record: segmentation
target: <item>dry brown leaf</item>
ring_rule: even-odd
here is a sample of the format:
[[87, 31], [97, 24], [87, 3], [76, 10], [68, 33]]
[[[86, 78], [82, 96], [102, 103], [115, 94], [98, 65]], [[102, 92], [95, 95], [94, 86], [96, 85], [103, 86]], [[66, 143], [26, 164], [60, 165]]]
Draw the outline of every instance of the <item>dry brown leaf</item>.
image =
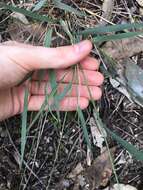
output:
[[58, 190], [64, 190], [68, 184], [70, 182], [67, 180], [72, 179], [73, 182], [74, 180], [74, 186], [73, 190], [79, 190], [79, 184], [80, 186], [79, 180], [80, 182], [80, 176], [82, 175], [80, 175], [84, 170], [84, 169], [81, 164], [82, 163], [78, 163], [74, 169], [70, 172], [66, 178], [67, 179], [61, 179], [59, 183], [56, 187], [55, 189]]
[[102, 134], [98, 127], [97, 126], [97, 125], [93, 117], [91, 117], [89, 121], [89, 124], [93, 140], [94, 145], [95, 145], [100, 148], [101, 152], [103, 152], [103, 142], [106, 140], [103, 138], [107, 136], [106, 131], [104, 131], [104, 134]]
[[103, 190], [119, 190], [119, 188], [122, 190], [138, 190], [136, 188], [130, 185], [120, 184], [114, 184], [113, 187], [108, 187], [105, 189]]
[[136, 0], [141, 7], [143, 7], [143, 0]]
[[[87, 182], [89, 184], [90, 190], [92, 190], [99, 187], [100, 186], [106, 186], [112, 174], [112, 166], [109, 155], [108, 151], [107, 150], [105, 151], [98, 157], [97, 158], [94, 162], [93, 160], [93, 164], [85, 170], [84, 174]], [[115, 150], [115, 148], [113, 148], [110, 150], [112, 157], [113, 157]]]
[[112, 41], [108, 42], [103, 46], [103, 50], [114, 59], [118, 61], [119, 60], [128, 58], [143, 51], [143, 47], [142, 42], [143, 44], [143, 39], [139, 38], [133, 38], [131, 39], [124, 39], [116, 41]]
[[68, 176], [68, 178], [74, 178], [78, 176], [76, 175], [78, 175], [84, 170], [81, 164], [82, 163], [78, 163], [77, 165]]
[[106, 20], [109, 21], [111, 20], [113, 10], [114, 6], [114, 0], [104, 0], [102, 7], [102, 12], [103, 12], [101, 16], [102, 18], [100, 20], [100, 24], [105, 25], [103, 24], [107, 24]]
[[22, 14], [17, 12], [14, 12], [11, 16], [14, 18], [18, 19], [20, 22], [26, 25], [30, 23], [29, 22], [25, 16], [25, 15]]
[[[112, 174], [112, 163], [111, 165], [109, 154], [107, 150], [105, 150], [101, 155], [94, 160], [91, 166], [87, 167], [82, 166], [81, 163], [77, 164], [77, 165], [66, 178], [67, 179], [62, 179], [55, 189], [59, 190], [63, 190], [65, 189], [65, 185], [64, 185], [66, 180], [72, 180], [74, 183], [74, 187], [71, 189], [75, 190], [79, 190], [81, 187], [83, 190], [89, 188], [87, 189], [93, 190], [96, 188], [98, 188], [100, 186], [106, 186]], [[113, 159], [115, 151], [115, 146], [114, 148], [110, 149], [110, 152]], [[86, 161], [85, 162], [86, 164]]]
[[143, 7], [140, 7], [139, 11], [141, 16], [143, 16]]
[[7, 31], [9, 34], [11, 38], [11, 40], [15, 41], [22, 42], [26, 41], [29, 37], [33, 37], [38, 40], [35, 41], [39, 41], [40, 38], [45, 31], [45, 28], [38, 24], [32, 24], [26, 25], [20, 22], [17, 22], [10, 24], [8, 27]]

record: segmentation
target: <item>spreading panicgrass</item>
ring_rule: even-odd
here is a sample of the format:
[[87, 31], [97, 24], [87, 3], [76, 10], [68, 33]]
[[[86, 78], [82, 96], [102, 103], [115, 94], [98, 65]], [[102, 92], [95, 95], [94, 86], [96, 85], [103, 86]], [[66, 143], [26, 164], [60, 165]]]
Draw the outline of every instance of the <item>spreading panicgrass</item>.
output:
[[[66, 84], [63, 90], [64, 91], [59, 94], [57, 93], [58, 87], [59, 84], [57, 83], [56, 79], [56, 75], [54, 70], [53, 69], [49, 69], [51, 70], [48, 70], [48, 75], [49, 79], [48, 83], [49, 81], [51, 88], [52, 89], [50, 94], [49, 95], [46, 91], [47, 90], [46, 87], [48, 86], [45, 86], [45, 94], [45, 99], [40, 109], [36, 115], [33, 119], [29, 126], [29, 130], [33, 126], [40, 116], [45, 110], [50, 111], [50, 112], [52, 115], [57, 121], [60, 121], [59, 114], [58, 109], [59, 111], [59, 103], [66, 95], [71, 89], [72, 85], [72, 81], [70, 81], [67, 85]], [[52, 29], [50, 29], [45, 35], [44, 45], [45, 47], [49, 47], [51, 46], [52, 38]], [[42, 70], [38, 72], [40, 77], [39, 80], [42, 81], [42, 77], [44, 77], [44, 71]], [[57, 119], [52, 113], [52, 111], [53, 109], [58, 111], [57, 112], [58, 120]], [[50, 100], [54, 101], [55, 102], [50, 105], [49, 104]], [[62, 82], [62, 81], [66, 75], [66, 73], [62, 78], [60, 82]], [[73, 74], [72, 80], [73, 80], [74, 76]]]
[[87, 129], [87, 125], [82, 111], [80, 107], [78, 107], [77, 110], [78, 116], [81, 123], [81, 125], [83, 132], [85, 140], [85, 141], [90, 149], [91, 151], [92, 149], [92, 148], [88, 133]]
[[59, 0], [53, 0], [53, 2], [56, 8], [58, 8], [62, 10], [76, 14], [78, 16], [84, 16], [86, 15], [82, 12], [64, 3], [63, 3]]
[[117, 183], [118, 183], [118, 190], [122, 190], [119, 188], [119, 182], [115, 167], [114, 166], [114, 162], [112, 158], [108, 143], [106, 135], [104, 134], [105, 132], [104, 133], [105, 128], [99, 115], [99, 113], [96, 107], [95, 106], [94, 102], [93, 101], [94, 110], [93, 114], [95, 121], [97, 125], [97, 126], [101, 132], [101, 133], [103, 136], [105, 141], [109, 156], [110, 160], [110, 161], [112, 165], [113, 172]]
[[[48, 75], [51, 88], [51, 89], [55, 89], [55, 93], [53, 95], [53, 100], [56, 106], [56, 109], [58, 109], [59, 105], [58, 106], [58, 102], [56, 98], [57, 96], [57, 92], [58, 84], [57, 84], [55, 71], [53, 69], [49, 69], [51, 70], [48, 70]], [[45, 36], [44, 46], [46, 47], [50, 47], [51, 46], [52, 36], [52, 31], [53, 33], [52, 29], [48, 31]], [[58, 115], [59, 117], [59, 112]]]
[[[105, 129], [105, 128], [99, 115], [99, 110], [98, 112], [97, 106], [94, 100], [93, 99], [92, 95], [89, 88], [86, 77], [84, 72], [82, 70], [82, 72], [86, 86], [87, 86], [91, 101], [92, 104], [94, 109], [93, 112], [93, 116], [95, 120], [96, 126], [100, 132], [103, 137], [105, 141], [106, 146], [109, 156], [110, 161], [112, 166], [113, 171], [117, 184], [119, 184], [119, 182], [115, 167], [114, 168], [114, 163], [110, 150], [108, 143], [107, 136]], [[86, 125], [85, 123], [85, 119], [80, 116], [81, 121], [81, 123], [82, 121], [84, 126]], [[120, 187], [117, 188], [120, 190]], [[92, 151], [92, 147], [91, 145], [91, 149]]]
[[54, 19], [49, 18], [48, 16], [42, 15], [39, 14], [31, 11], [32, 10], [27, 10], [23, 8], [20, 8], [16, 6], [4, 4], [5, 3], [0, 3], [0, 8], [7, 10], [9, 10], [13, 12], [17, 12], [22, 14], [35, 20], [37, 20], [41, 22], [48, 22], [46, 23], [53, 22], [51, 23], [55, 22]]
[[70, 43], [73, 44], [73, 36], [69, 29], [68, 24], [67, 22], [61, 19], [60, 22], [61, 25], [63, 29], [69, 38], [70, 39]]
[[52, 38], [53, 29], [52, 28], [48, 30], [45, 35], [44, 43], [44, 47], [50, 47], [51, 46]]
[[[124, 148], [136, 159], [142, 161], [143, 159], [143, 151], [138, 150], [136, 147], [129, 143], [118, 135], [112, 131], [107, 127], [106, 126], [102, 121], [97, 110], [95, 110], [94, 115], [94, 117], [99, 126], [100, 126], [107, 131], [108, 134], [119, 144]], [[102, 50], [100, 48], [99, 52], [100, 52], [103, 59], [105, 59], [107, 64], [109, 68], [109, 76], [116, 79], [116, 77], [120, 77], [119, 76], [117, 72], [116, 67], [117, 63], [109, 56]], [[134, 81], [136, 80], [133, 80], [134, 76], [133, 77], [134, 73], [136, 77], [137, 73], [139, 74], [139, 70], [142, 74], [142, 69], [140, 68], [136, 65], [128, 60], [127, 61], [126, 67], [129, 63], [130, 69], [132, 64], [133, 64], [133, 69], [135, 66], [134, 72], [131, 73], [131, 69], [129, 70], [130, 74], [128, 72], [128, 74], [132, 76], [132, 78], [126, 78], [129, 79], [125, 82], [131, 83], [129, 82]], [[129, 84], [127, 86], [125, 86], [125, 84], [122, 84], [123, 86], [127, 88], [127, 87], [128, 86], [128, 88], [132, 88], [134, 87]], [[137, 82], [141, 83], [141, 80], [138, 81], [137, 80], [134, 85], [137, 85]], [[125, 71], [127, 72], [127, 70]], [[132, 95], [133, 97], [133, 94]]]
[[77, 34], [80, 35], [97, 35], [106, 33], [117, 32], [128, 30], [129, 30], [133, 29], [131, 30], [143, 29], [143, 23], [130, 23], [126, 24], [120, 24], [112, 25], [102, 26], [98, 26], [94, 28], [89, 28], [82, 31], [78, 31]]
[[114, 41], [119, 40], [126, 38], [131, 38], [136, 36], [143, 35], [143, 32], [125, 32], [127, 33], [122, 33], [118, 34], [110, 35], [96, 36], [98, 37], [93, 38], [93, 42], [95, 43], [99, 43], [100, 41], [100, 43], [114, 40]]
[[[33, 124], [28, 127], [28, 130], [27, 129], [27, 119], [28, 103], [28, 91], [26, 88], [25, 92], [24, 105], [24, 110], [22, 114], [22, 123], [21, 138], [21, 165], [22, 165], [24, 154], [25, 147], [26, 143], [27, 131], [29, 131], [29, 130], [32, 126], [37, 120], [41, 114], [44, 110], [46, 106], [48, 103], [48, 97], [45, 98], [45, 102], [44, 103], [41, 107], [40, 110], [33, 120], [32, 122]], [[52, 30], [50, 30], [46, 35], [45, 42], [46, 40], [46, 45], [49, 46], [50, 46], [52, 37]], [[45, 74], [42, 72], [44, 71], [39, 71], [39, 75], [40, 73], [41, 72], [41, 73], [40, 77], [44, 77], [41, 75]], [[42, 80], [42, 78], [38, 79], [41, 80]], [[33, 72], [32, 73], [33, 75]]]
[[143, 161], [143, 151], [140, 151], [135, 147], [131, 144], [124, 140], [119, 136], [112, 131], [108, 128], [106, 126], [102, 121], [97, 110], [98, 109], [94, 110], [94, 115], [93, 113], [96, 122], [97, 124], [102, 130], [105, 129], [109, 135], [111, 135], [114, 140], [115, 140], [122, 146], [133, 156], [134, 156], [134, 158], [138, 160]]
[[21, 136], [21, 163], [20, 167], [22, 167], [22, 166], [24, 155], [25, 148], [27, 136], [27, 118], [28, 104], [28, 98], [29, 92], [28, 94], [28, 89], [25, 89], [24, 104], [24, 109], [22, 115], [22, 121]]
[[104, 127], [108, 133], [108, 134], [112, 136], [112, 138], [118, 142], [118, 144], [119, 144], [127, 150], [136, 160], [143, 161], [143, 151], [137, 149], [136, 147], [129, 143], [125, 140], [121, 138], [121, 137], [110, 130], [109, 128], [105, 127]]
[[[59, 24], [68, 37], [70, 44], [72, 44], [80, 39], [85, 39], [89, 37], [94, 41], [92, 42], [96, 44], [104, 42], [117, 40], [125, 38], [130, 38], [136, 36], [143, 35], [143, 24], [141, 23], [124, 24], [104, 26], [99, 26], [94, 28], [90, 28], [74, 32], [71, 32], [68, 26], [68, 21], [60, 19], [58, 20], [52, 19], [48, 16], [43, 15], [36, 12], [45, 6], [46, 2], [45, 0], [41, 0], [36, 4], [32, 10], [28, 10], [11, 5], [0, 4], [1, 9], [9, 10], [13, 12], [17, 12], [23, 14], [31, 19], [41, 21], [39, 22], [54, 23]], [[73, 80], [66, 84], [64, 90], [59, 95], [58, 90], [58, 84], [56, 80], [56, 75], [54, 70], [49, 70], [48, 72], [50, 87], [51, 85], [51, 92], [49, 95], [46, 91], [46, 86], [45, 89], [45, 95], [46, 93], [45, 99], [39, 111], [33, 119], [29, 126], [27, 131], [27, 121], [28, 99], [28, 92], [27, 88], [25, 92], [24, 103], [24, 109], [22, 115], [21, 143], [21, 166], [22, 166], [24, 155], [25, 147], [26, 143], [27, 133], [39, 118], [45, 111], [49, 111], [53, 117], [57, 121], [56, 125], [60, 120], [59, 105], [61, 100], [63, 100], [70, 91], [72, 87]], [[143, 161], [143, 151], [140, 151], [135, 147], [110, 130], [102, 121], [99, 115], [96, 104], [91, 96], [91, 101], [93, 105], [94, 109], [94, 118], [100, 130], [102, 135], [104, 136], [106, 145], [109, 152], [110, 158], [115, 176], [117, 182], [118, 182], [118, 178], [115, 170], [113, 161], [111, 157], [106, 135], [105, 136], [104, 130], [115, 140], [131, 154], [134, 158], [138, 160]], [[92, 151], [92, 146], [90, 140], [85, 117], [83, 112], [79, 106], [77, 108], [77, 112], [79, 120], [79, 126], [81, 126], [86, 144]], [[76, 16], [83, 17], [86, 15], [81, 11], [57, 0], [53, 0], [54, 7], [65, 11], [66, 12], [75, 14]], [[52, 38], [53, 30], [49, 29], [45, 36], [44, 46], [49, 48], [52, 42]], [[42, 70], [39, 73], [39, 81], [41, 81], [44, 74]], [[61, 139], [60, 140], [57, 153], [56, 152], [55, 163], [56, 163], [58, 152], [60, 147]], [[29, 73], [29, 74], [23, 82], [31, 77], [33, 73]], [[49, 105], [50, 100], [54, 100], [54, 103], [51, 105]], [[56, 111], [57, 115], [53, 114], [53, 107]], [[73, 73], [73, 79], [75, 78], [75, 74], [79, 74], [77, 73]], [[80, 68], [75, 66], [77, 71]], [[66, 116], [65, 115], [64, 124], [65, 125]], [[100, 52], [104, 55], [105, 56], [104, 52]], [[49, 180], [48, 185], [49, 187], [50, 182]], [[52, 172], [50, 176], [52, 176]], [[88, 84], [87, 85], [89, 90]], [[89, 89], [90, 95], [91, 94]]]

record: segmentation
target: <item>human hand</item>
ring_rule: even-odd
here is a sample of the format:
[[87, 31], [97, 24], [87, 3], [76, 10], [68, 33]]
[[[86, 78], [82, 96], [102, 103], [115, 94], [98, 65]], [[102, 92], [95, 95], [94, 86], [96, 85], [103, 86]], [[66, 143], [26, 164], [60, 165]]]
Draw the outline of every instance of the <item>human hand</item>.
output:
[[[97, 60], [89, 56], [92, 46], [91, 42], [86, 40], [78, 44], [72, 46], [68, 46], [55, 48], [47, 48], [36, 46], [27, 45], [14, 42], [6, 43], [4, 45], [0, 45], [0, 120], [4, 119], [22, 112], [23, 111], [24, 101], [25, 88], [29, 88], [28, 110], [33, 111], [38, 111], [45, 99], [45, 85], [48, 89], [47, 90], [50, 94], [50, 85], [47, 85], [48, 81], [48, 74], [46, 74], [40, 83], [40, 87], [39, 84], [36, 70], [43, 69], [55, 69], [56, 77], [58, 84], [59, 82], [58, 93], [61, 93], [65, 86], [72, 80], [73, 73], [73, 69], [67, 67], [80, 63], [83, 72], [79, 68], [78, 74], [78, 78], [81, 84], [77, 84], [76, 80], [73, 81], [72, 89], [60, 103], [60, 111], [71, 111], [76, 110], [77, 106], [80, 106], [82, 110], [87, 107], [90, 99], [89, 88], [92, 95], [92, 98], [96, 100], [100, 98], [102, 93], [101, 92], [100, 86], [103, 82], [103, 75], [97, 71], [99, 66], [99, 64]], [[34, 70], [35, 72], [31, 81], [18, 85], [21, 80], [30, 72]], [[88, 84], [89, 90], [85, 83], [85, 77]], [[84, 71], [85, 76], [82, 76]], [[63, 78], [64, 74], [66, 76]], [[62, 77], [63, 79], [61, 83]], [[76, 97], [80, 96], [80, 98]]]

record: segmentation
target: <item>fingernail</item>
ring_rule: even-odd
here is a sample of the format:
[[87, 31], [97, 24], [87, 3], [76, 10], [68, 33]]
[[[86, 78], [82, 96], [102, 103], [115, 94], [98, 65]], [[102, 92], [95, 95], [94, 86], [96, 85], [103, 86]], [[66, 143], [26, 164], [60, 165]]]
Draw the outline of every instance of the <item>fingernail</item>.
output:
[[92, 48], [92, 44], [88, 41], [87, 40], [83, 41], [77, 44], [76, 47], [77, 45], [76, 51], [77, 53], [81, 53], [86, 51]]

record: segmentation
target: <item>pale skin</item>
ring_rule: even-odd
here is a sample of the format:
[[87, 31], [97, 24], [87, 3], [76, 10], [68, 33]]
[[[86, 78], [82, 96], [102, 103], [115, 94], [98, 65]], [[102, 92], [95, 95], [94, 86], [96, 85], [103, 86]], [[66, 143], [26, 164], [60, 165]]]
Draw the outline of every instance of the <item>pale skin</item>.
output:
[[[15, 42], [7, 42], [0, 45], [0, 120], [3, 120], [12, 116], [19, 114], [23, 111], [24, 102], [24, 98], [25, 88], [29, 88], [28, 111], [38, 111], [43, 103], [45, 98], [45, 85], [48, 84], [48, 73], [43, 77], [39, 88], [39, 84], [37, 74], [37, 70], [42, 69], [55, 69], [57, 81], [59, 83], [58, 92], [59, 94], [63, 90], [65, 85], [69, 83], [72, 79], [73, 74], [73, 70], [69, 67], [76, 64], [81, 64], [79, 65], [78, 78], [81, 84], [77, 84], [77, 80], [73, 81], [72, 89], [60, 103], [60, 111], [72, 111], [76, 110], [78, 105], [82, 109], [87, 108], [91, 97], [89, 93], [89, 89], [92, 95], [92, 99], [96, 100], [100, 99], [102, 94], [100, 86], [102, 85], [104, 79], [102, 74], [98, 70], [99, 66], [99, 62], [93, 58], [89, 55], [92, 49], [92, 45], [90, 41], [86, 40], [74, 45], [55, 48], [44, 48], [44, 47], [28, 45]], [[22, 83], [23, 84], [18, 85], [23, 79], [30, 71], [35, 71], [31, 81]], [[49, 94], [51, 92], [50, 85], [47, 85], [48, 90]], [[68, 73], [66, 77], [64, 73]], [[86, 83], [88, 83], [89, 88], [88, 88]], [[83, 78], [83, 72], [85, 76]]]

